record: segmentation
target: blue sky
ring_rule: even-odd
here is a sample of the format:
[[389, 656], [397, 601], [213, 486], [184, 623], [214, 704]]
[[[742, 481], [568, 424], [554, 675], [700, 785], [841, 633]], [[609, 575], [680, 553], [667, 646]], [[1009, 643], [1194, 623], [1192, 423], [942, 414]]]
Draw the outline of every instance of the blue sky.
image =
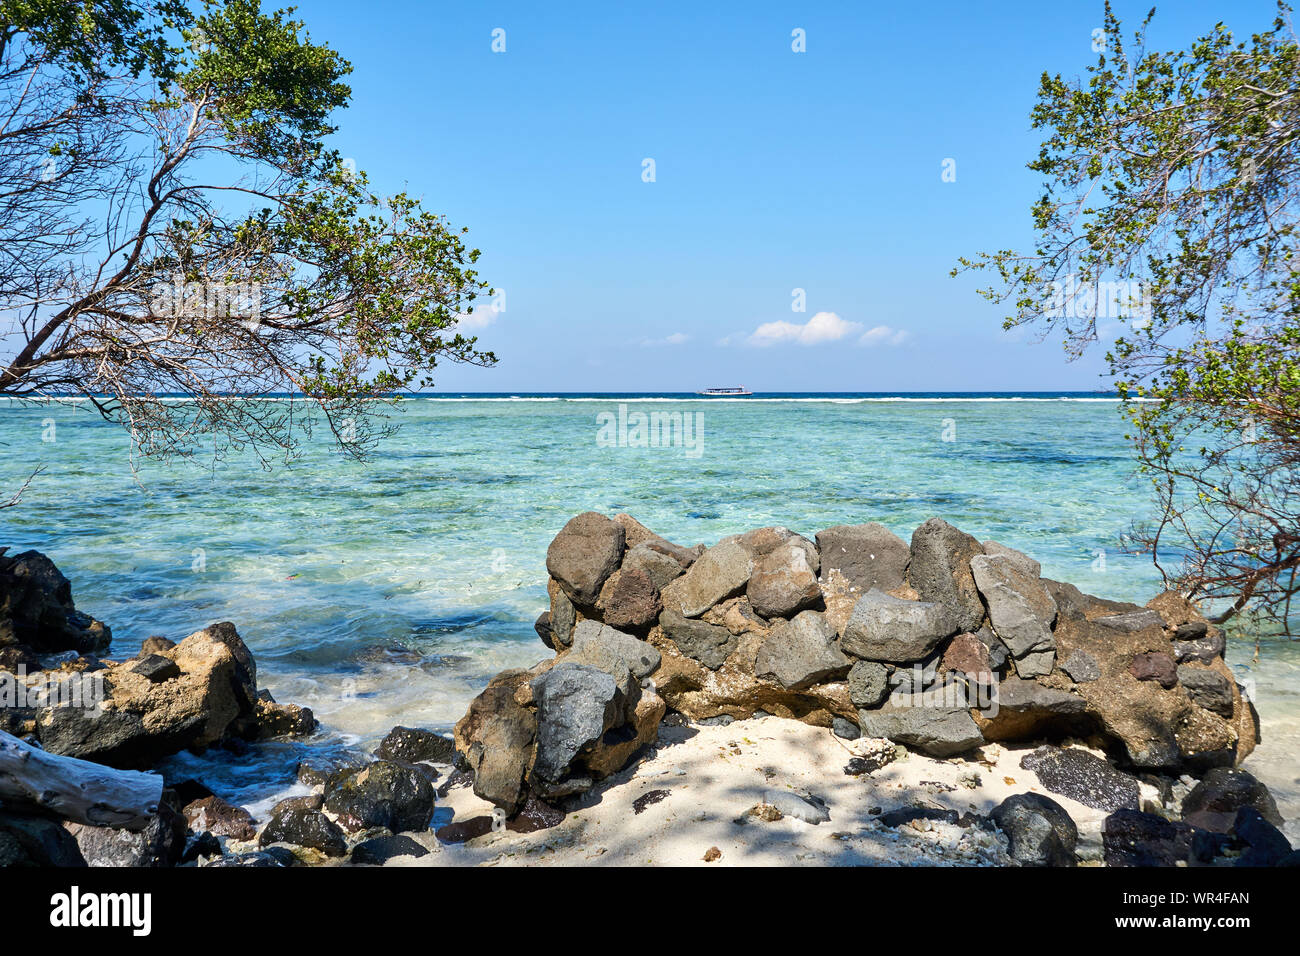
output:
[[[1067, 363], [1059, 344], [1001, 332], [999, 312], [974, 294], [981, 276], [948, 277], [958, 255], [1030, 244], [1028, 207], [1037, 193], [1037, 177], [1023, 167], [1039, 146], [1027, 119], [1043, 70], [1078, 76], [1093, 59], [1092, 31], [1101, 25], [1102, 2], [748, 3], [561, 4], [303, 0], [298, 11], [314, 38], [330, 43], [354, 63], [352, 108], [341, 114], [337, 145], [386, 192], [405, 187], [470, 232], [485, 279], [504, 292], [504, 305], [477, 334], [502, 360], [494, 370], [444, 366], [436, 381], [446, 391], [671, 391], [740, 383], [760, 391], [1092, 389], [1102, 386], [1100, 355]], [[1275, 6], [1262, 0], [1184, 2], [1159, 7], [1151, 46], [1179, 49], [1222, 18], [1242, 36], [1271, 22]], [[1116, 11], [1135, 26], [1152, 4], [1120, 1]], [[791, 51], [794, 29], [805, 31], [806, 53]], [[805, 312], [793, 312], [794, 289], [805, 289]], [[955, 182], [942, 181], [945, 159], [955, 160]], [[504, 30], [505, 52], [493, 52], [493, 30]], [[655, 182], [643, 181], [644, 160], [653, 159]]]

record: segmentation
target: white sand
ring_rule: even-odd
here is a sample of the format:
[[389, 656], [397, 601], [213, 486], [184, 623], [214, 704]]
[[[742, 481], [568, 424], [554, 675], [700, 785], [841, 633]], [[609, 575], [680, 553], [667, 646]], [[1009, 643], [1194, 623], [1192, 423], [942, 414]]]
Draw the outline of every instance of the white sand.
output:
[[[986, 747], [987, 763], [977, 759], [938, 760], [912, 753], [868, 775], [853, 777], [843, 772], [854, 747], [826, 730], [773, 716], [736, 722], [726, 727], [661, 726], [659, 746], [636, 766], [602, 782], [584, 798], [585, 804], [554, 828], [530, 834], [490, 833], [460, 845], [441, 845], [431, 831], [419, 837], [433, 852], [423, 858], [401, 857], [387, 864], [402, 866], [475, 865], [1006, 865], [1004, 838], [981, 828], [922, 822], [891, 829], [881, 825], [869, 811], [919, 805], [986, 814], [1010, 794], [1029, 791], [1045, 793], [1036, 775], [1018, 765], [1032, 747]], [[788, 816], [770, 823], [746, 814], [769, 791], [801, 787], [825, 801], [831, 820], [815, 825]], [[1080, 853], [1085, 861], [1101, 859], [1099, 830], [1106, 813], [1048, 793], [1070, 812], [1080, 830]], [[460, 786], [439, 801], [438, 825], [446, 823], [449, 809], [457, 821], [491, 813], [491, 806]], [[633, 801], [653, 790], [668, 790], [668, 796], [636, 813]], [[722, 852], [717, 861], [705, 863], [704, 856], [713, 846]]]

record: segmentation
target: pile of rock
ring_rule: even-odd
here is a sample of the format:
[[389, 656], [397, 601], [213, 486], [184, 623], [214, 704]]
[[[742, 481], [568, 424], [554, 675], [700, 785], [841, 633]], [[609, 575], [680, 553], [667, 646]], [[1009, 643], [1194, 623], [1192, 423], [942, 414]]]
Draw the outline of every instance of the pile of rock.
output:
[[[9, 558], [0, 553], [0, 728], [14, 748], [34, 746], [55, 758], [70, 758], [69, 773], [77, 772], [81, 760], [113, 768], [148, 768], [183, 749], [197, 751], [216, 746], [239, 748], [254, 740], [312, 734], [317, 723], [309, 709], [275, 702], [267, 691], [258, 689], [255, 659], [231, 622], [216, 623], [177, 642], [151, 636], [134, 658], [114, 661], [96, 656], [108, 651], [112, 633], [106, 625], [75, 609], [69, 582], [46, 556], [32, 550]], [[96, 825], [97, 820], [64, 815], [59, 801], [37, 794], [36, 807], [22, 800], [0, 813], [0, 862], [65, 865], [167, 865], [194, 858], [202, 847], [211, 848], [212, 831], [188, 826], [185, 803], [166, 791], [143, 826]], [[22, 794], [24, 781], [14, 778], [10, 791]], [[58, 760], [47, 762], [47, 771], [58, 776]], [[222, 812], [223, 821], [239, 816], [231, 808]], [[103, 780], [129, 779], [104, 773]]]
[[1093, 741], [1130, 769], [1174, 774], [1235, 766], [1258, 741], [1258, 719], [1223, 660], [1223, 636], [1187, 601], [1171, 591], [1141, 607], [1086, 595], [1070, 584], [1042, 578], [1039, 562], [994, 541], [980, 541], [937, 518], [924, 522], [906, 543], [880, 524], [836, 525], [809, 538], [772, 526], [689, 548], [667, 541], [624, 513], [611, 518], [589, 511], [570, 520], [547, 549], [549, 608], [535, 623], [539, 636], [557, 655], [528, 670], [505, 671], [492, 680], [456, 727], [455, 742], [474, 773], [475, 792], [512, 815], [532, 796], [558, 801], [627, 766], [639, 749], [653, 741], [666, 709], [700, 722], [772, 714], [832, 728], [844, 737], [883, 737], [939, 758], [965, 753], [989, 742], [1073, 737]]

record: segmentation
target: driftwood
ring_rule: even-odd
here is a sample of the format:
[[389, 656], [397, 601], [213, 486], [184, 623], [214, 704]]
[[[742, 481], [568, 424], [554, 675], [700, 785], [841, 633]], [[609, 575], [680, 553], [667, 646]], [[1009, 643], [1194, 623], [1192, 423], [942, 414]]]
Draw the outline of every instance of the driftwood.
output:
[[13, 735], [0, 731], [0, 802], [18, 808], [37, 808], [78, 823], [136, 830], [142, 830], [157, 813], [163, 787], [162, 777], [156, 774], [114, 769], [82, 759], [54, 755], [31, 746]]

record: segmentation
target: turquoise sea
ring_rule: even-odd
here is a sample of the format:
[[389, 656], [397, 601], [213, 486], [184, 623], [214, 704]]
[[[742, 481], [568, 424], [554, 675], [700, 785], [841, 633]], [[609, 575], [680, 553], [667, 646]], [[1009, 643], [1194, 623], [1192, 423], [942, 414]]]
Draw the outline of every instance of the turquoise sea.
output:
[[[48, 553], [72, 581], [77, 606], [113, 626], [112, 656], [130, 656], [150, 634], [179, 639], [213, 621], [232, 620], [255, 654], [262, 682], [280, 700], [311, 705], [334, 743], [371, 743], [397, 723], [449, 729], [491, 674], [547, 656], [531, 625], [546, 605], [544, 556], [548, 542], [569, 517], [581, 511], [625, 512], [687, 546], [762, 525], [785, 525], [810, 536], [829, 524], [880, 521], [905, 538], [927, 517], [939, 515], [982, 539], [995, 538], [1041, 559], [1044, 573], [1102, 596], [1144, 602], [1161, 588], [1151, 557], [1125, 553], [1121, 538], [1148, 507], [1143, 482], [1134, 473], [1118, 401], [1099, 395], [988, 395], [787, 395], [715, 400], [686, 395], [414, 396], [399, 403], [391, 419], [399, 429], [362, 464], [319, 439], [295, 463], [265, 470], [250, 456], [214, 463], [130, 467], [128, 436], [76, 401], [29, 405], [0, 401], [0, 489], [6, 499], [37, 465], [44, 466], [19, 507], [0, 511], [0, 545]], [[1265, 640], [1255, 663], [1253, 640], [1238, 639], [1228, 654], [1240, 680], [1252, 680], [1266, 740], [1247, 765], [1273, 788], [1293, 829], [1300, 814], [1300, 649], [1283, 639]], [[243, 757], [183, 758], [177, 772], [194, 772], [241, 802], [258, 806], [291, 784], [298, 748], [274, 743]]]

